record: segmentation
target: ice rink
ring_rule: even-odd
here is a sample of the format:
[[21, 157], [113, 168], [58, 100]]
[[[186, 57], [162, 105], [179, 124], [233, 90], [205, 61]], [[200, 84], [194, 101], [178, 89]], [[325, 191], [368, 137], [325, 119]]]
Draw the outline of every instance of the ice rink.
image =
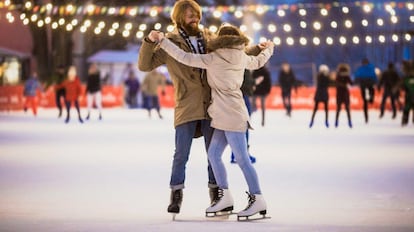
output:
[[[250, 151], [257, 159], [256, 167], [271, 219], [252, 222], [237, 222], [235, 215], [226, 220], [209, 220], [204, 217], [204, 210], [209, 205], [206, 164], [207, 158], [201, 138], [194, 141], [187, 169], [186, 185], [181, 212], [174, 222], [166, 211], [169, 200], [169, 179], [174, 146], [173, 110], [163, 109], [164, 119], [149, 118], [144, 110], [104, 109], [102, 121], [97, 121], [97, 112], [93, 112], [90, 120], [81, 125], [72, 112], [72, 121], [68, 124], [57, 118], [57, 109], [40, 109], [37, 119], [29, 112], [0, 112], [0, 231], [39, 231], [43, 232], [68, 231], [158, 231], [259, 232], [263, 231], [296, 232], [414, 232], [414, 127], [411, 123], [403, 129], [400, 125], [401, 114], [396, 120], [392, 120], [390, 111], [380, 121], [377, 110], [370, 110], [371, 121], [366, 125], [361, 111], [352, 111], [354, 129], [348, 129], [344, 112], [342, 112], [338, 129], [333, 127], [334, 112], [330, 112], [330, 129], [324, 127], [323, 113], [319, 110], [313, 129], [308, 128], [311, 112], [306, 110], [293, 112], [292, 118], [287, 118], [282, 110], [268, 110], [266, 125], [262, 128], [258, 114], [253, 115], [252, 121], [255, 130], [251, 131]], [[230, 188], [235, 200], [235, 211], [241, 210], [247, 205], [246, 184], [238, 166], [230, 163], [230, 150], [225, 150], [224, 159], [227, 164]]]

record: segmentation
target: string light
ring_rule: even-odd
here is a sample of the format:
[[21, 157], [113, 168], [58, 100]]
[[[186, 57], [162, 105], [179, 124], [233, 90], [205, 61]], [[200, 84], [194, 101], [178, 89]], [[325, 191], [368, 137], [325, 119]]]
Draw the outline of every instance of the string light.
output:
[[405, 36], [404, 36], [406, 41], [411, 41], [411, 35], [407, 33], [406, 32]]
[[394, 15], [391, 17], [391, 22], [394, 24], [398, 23], [398, 17]]
[[[73, 30], [79, 23], [77, 18], [67, 17], [82, 14], [91, 16], [99, 14], [102, 15], [126, 15], [134, 16], [138, 14], [146, 14], [152, 17], [156, 17], [161, 12], [165, 13], [171, 11], [171, 7], [121, 7], [97, 6], [91, 3], [85, 7], [69, 4], [61, 6], [55, 6], [50, 3], [43, 5], [36, 5], [31, 1], [24, 1], [23, 5], [14, 5], [8, 10], [16, 8], [25, 11], [18, 16], [24, 25], [32, 23], [38, 27], [51, 24], [52, 29], [56, 29], [60, 26], [68, 31]], [[400, 15], [396, 16], [396, 11], [400, 12], [403, 7], [410, 11], [414, 10], [414, 3], [410, 2], [406, 3], [396, 3], [379, 4], [367, 2], [359, 2], [357, 3], [349, 3], [318, 5], [315, 3], [311, 3], [310, 8], [317, 8], [322, 16], [327, 16], [334, 11], [330, 11], [331, 7], [335, 7], [344, 14], [349, 14], [352, 7], [360, 7], [364, 12], [368, 13], [382, 9], [391, 15], [389, 19], [382, 17], [369, 22], [367, 19], [362, 18], [360, 22], [351, 20], [326, 22], [325, 20], [310, 22], [306, 21], [305, 18], [300, 18], [299, 23], [300, 28], [304, 29], [309, 28], [318, 31], [329, 27], [333, 29], [342, 28], [338, 23], [344, 23], [343, 26], [349, 29], [353, 27], [355, 23], [367, 27], [371, 25], [382, 27], [401, 22], [405, 22], [414, 23], [414, 15], [409, 15], [413, 13], [408, 11], [408, 15], [404, 12]], [[411, 41], [412, 37], [409, 33], [401, 35], [392, 34], [373, 35], [367, 35], [362, 37], [354, 36], [340, 36], [339, 39], [330, 37], [322, 38], [317, 37], [291, 36], [286, 38], [274, 37], [272, 41], [277, 41], [279, 45], [286, 41], [287, 45], [291, 46], [296, 43], [304, 46], [310, 44], [319, 45], [325, 39], [326, 44], [331, 45], [338, 42], [341, 44], [353, 43], [358, 44], [365, 40], [366, 43], [372, 43], [377, 40], [379, 43], [405, 41]], [[280, 6], [266, 5], [255, 5], [248, 7], [233, 6], [227, 8], [219, 7], [215, 8], [213, 7], [203, 8], [203, 12], [208, 11], [216, 18], [221, 18], [226, 13], [233, 13], [235, 18], [242, 18], [247, 11], [261, 15], [276, 9], [276, 14], [280, 17], [285, 17], [287, 13], [295, 12], [298, 7], [298, 16], [306, 16], [308, 12], [302, 4], [289, 4]], [[121, 33], [125, 37], [129, 37], [133, 27], [138, 26], [135, 36], [138, 37], [146, 31], [151, 24], [138, 24], [127, 22], [119, 32], [120, 22], [113, 22], [111, 27], [105, 30], [109, 36], [113, 36], [117, 33]], [[275, 33], [279, 26], [287, 33], [292, 32], [293, 28], [290, 24], [286, 23], [280, 25], [276, 23], [268, 23], [265, 28], [270, 33]], [[264, 25], [258, 21], [250, 24], [240, 26], [240, 30], [245, 32], [250, 28], [256, 31], [263, 30]], [[100, 21], [94, 29], [95, 34], [101, 33], [106, 26], [104, 21]], [[86, 32], [91, 25], [91, 21], [87, 19], [80, 28], [81, 32]], [[14, 22], [15, 18], [9, 11], [5, 16], [9, 23]], [[8, 0], [0, 1], [0, 8], [10, 5], [12, 1]], [[163, 27], [159, 22], [153, 25], [154, 30], [159, 30]], [[171, 31], [175, 28], [173, 25], [168, 25], [164, 30]], [[209, 27], [212, 32], [217, 32], [217, 27], [213, 25]], [[60, 17], [57, 21], [53, 22], [51, 16]], [[399, 27], [392, 30], [410, 30], [410, 28], [399, 29]], [[125, 35], [127, 30], [128, 36]], [[293, 25], [297, 26], [297, 22]]]
[[119, 28], [120, 24], [117, 22], [116, 22], [112, 24], [112, 29], [116, 29], [115, 30]]
[[147, 29], [147, 25], [145, 24], [140, 24], [139, 26], [139, 30], [142, 31], [148, 30]]
[[288, 37], [286, 40], [287, 44], [290, 46], [294, 45], [294, 39], [292, 37]]
[[108, 35], [110, 36], [114, 36], [116, 32], [116, 30], [112, 28], [108, 31]]
[[284, 24], [283, 28], [285, 32], [290, 32], [291, 30], [291, 26], [288, 24]]
[[366, 43], [370, 44], [371, 42], [372, 44], [372, 37], [370, 36], [366, 36], [365, 39]]
[[371, 7], [367, 4], [366, 3], [363, 7], [363, 9], [366, 13], [370, 13], [371, 11]]
[[326, 42], [328, 45], [332, 45], [334, 41], [332, 37], [328, 37], [326, 38]]
[[392, 35], [392, 39], [394, 42], [398, 42], [399, 39], [398, 35], [394, 34]]
[[281, 39], [278, 37], [274, 37], [273, 39], [273, 43], [278, 46], [279, 45], [281, 45]]
[[130, 31], [129, 30], [125, 30], [122, 32], [122, 36], [126, 38], [130, 36]]
[[156, 30], [160, 30], [162, 26], [161, 23], [156, 23], [154, 26], [155, 31]]
[[346, 37], [342, 36], [339, 38], [339, 42], [344, 45], [345, 43], [346, 45], [347, 41]]
[[276, 32], [277, 30], [277, 29], [276, 25], [272, 24], [269, 24], [268, 27], [268, 31], [272, 33]]
[[349, 8], [345, 6], [343, 7], [342, 8], [342, 12], [346, 14], [350, 13], [349, 12]]
[[359, 44], [359, 40], [360, 42], [359, 37], [355, 36], [354, 36], [353, 36], [352, 40], [354, 44]]
[[216, 33], [218, 31], [218, 27], [214, 25], [211, 25], [209, 28], [210, 31], [214, 33]]
[[144, 32], [140, 31], [139, 30], [136, 34], [136, 38], [141, 39], [144, 37]]
[[300, 24], [301, 28], [305, 29], [307, 27], [307, 23], [305, 21], [301, 21]]
[[352, 24], [351, 20], [346, 20], [345, 23], [345, 27], [348, 28], [352, 28]]
[[317, 21], [313, 23], [313, 26], [315, 30], [320, 30], [322, 26], [320, 22]]
[[383, 26], [384, 22], [383, 19], [379, 18], [378, 20], [377, 18], [377, 23], [379, 26]]
[[156, 9], [152, 9], [150, 12], [150, 16], [152, 17], [156, 17], [158, 15], [158, 11]]
[[314, 45], [319, 45], [320, 43], [320, 39], [318, 37], [314, 37], [313, 40]]
[[361, 21], [361, 24], [365, 27], [367, 27], [369, 23], [368, 24], [368, 20], [364, 19]]
[[307, 44], [307, 39], [305, 37], [301, 37], [299, 40], [300, 44], [304, 46]]

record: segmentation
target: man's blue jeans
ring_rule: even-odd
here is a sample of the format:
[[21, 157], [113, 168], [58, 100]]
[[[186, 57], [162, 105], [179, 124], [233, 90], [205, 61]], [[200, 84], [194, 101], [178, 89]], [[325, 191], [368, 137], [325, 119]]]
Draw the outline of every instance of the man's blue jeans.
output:
[[[213, 132], [213, 128], [210, 127], [210, 120], [198, 120], [185, 123], [180, 125], [175, 128], [175, 152], [172, 167], [172, 171], [171, 175], [170, 186], [172, 190], [182, 189], [184, 188], [185, 176], [186, 165], [189, 158], [189, 155], [192, 143], [197, 127], [198, 125], [204, 137], [206, 151], [208, 150]], [[216, 183], [212, 169], [208, 161], [208, 171], [209, 187], [216, 187]]]
[[237, 163], [240, 167], [243, 173], [249, 188], [249, 192], [252, 194], [261, 194], [260, 186], [259, 186], [257, 174], [255, 169], [251, 163], [247, 149], [246, 136], [244, 132], [238, 132], [226, 131], [215, 129], [213, 135], [208, 151], [208, 157], [216, 178], [218, 187], [224, 189], [228, 189], [228, 183], [226, 170], [224, 164], [222, 160], [222, 155], [228, 143], [229, 144], [235, 156]]

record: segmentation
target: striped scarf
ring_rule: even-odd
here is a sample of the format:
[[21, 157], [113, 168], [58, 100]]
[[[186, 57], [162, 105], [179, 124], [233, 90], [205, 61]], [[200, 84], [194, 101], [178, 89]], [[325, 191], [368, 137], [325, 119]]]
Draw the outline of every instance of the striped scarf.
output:
[[184, 39], [189, 47], [191, 48], [192, 52], [193, 53], [197, 53], [204, 54], [206, 53], [205, 48], [205, 43], [202, 34], [202, 32], [199, 32], [197, 36], [197, 40], [198, 52], [191, 42], [190, 38], [186, 32], [181, 28], [178, 28], [179, 33]]

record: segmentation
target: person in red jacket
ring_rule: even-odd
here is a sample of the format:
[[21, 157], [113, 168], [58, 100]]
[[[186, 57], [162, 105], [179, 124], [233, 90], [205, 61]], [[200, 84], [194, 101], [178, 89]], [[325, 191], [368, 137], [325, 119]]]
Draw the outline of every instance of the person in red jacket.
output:
[[81, 83], [77, 75], [77, 74], [75, 66], [71, 66], [68, 71], [68, 75], [67, 79], [63, 82], [63, 85], [66, 91], [66, 102], [65, 102], [67, 110], [67, 116], [65, 122], [67, 124], [70, 120], [70, 110], [72, 102], [73, 102], [77, 111], [80, 123], [83, 123], [82, 117], [81, 117], [78, 99], [81, 93]]

